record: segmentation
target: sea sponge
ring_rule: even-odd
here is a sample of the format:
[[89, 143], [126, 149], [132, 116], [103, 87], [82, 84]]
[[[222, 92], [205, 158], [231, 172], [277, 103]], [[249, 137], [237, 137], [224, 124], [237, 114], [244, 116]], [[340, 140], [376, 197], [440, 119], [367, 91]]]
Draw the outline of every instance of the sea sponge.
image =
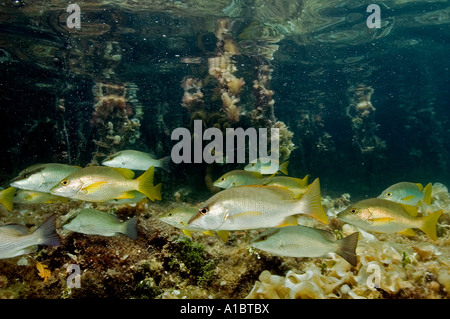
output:
[[228, 116], [231, 121], [234, 122], [238, 122], [240, 118], [240, 108], [235, 105], [240, 101], [240, 99], [235, 97], [227, 92], [223, 92], [221, 96], [223, 104], [223, 109]]

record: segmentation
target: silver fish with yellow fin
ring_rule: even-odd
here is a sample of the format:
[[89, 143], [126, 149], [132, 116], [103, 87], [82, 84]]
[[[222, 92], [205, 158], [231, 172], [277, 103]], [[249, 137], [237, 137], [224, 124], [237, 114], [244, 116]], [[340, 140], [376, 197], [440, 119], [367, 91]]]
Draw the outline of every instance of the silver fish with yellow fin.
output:
[[69, 202], [67, 198], [54, 195], [48, 193], [32, 191], [27, 190], [19, 189], [16, 193], [14, 197], [13, 202], [19, 204], [47, 204], [60, 202], [65, 203]]
[[404, 182], [400, 182], [393, 185], [384, 190], [378, 197], [379, 198], [385, 199], [393, 201], [400, 203], [414, 206], [422, 204], [431, 205], [432, 184], [430, 183], [425, 186], [425, 188], [419, 183]]
[[59, 246], [59, 241], [58, 236], [55, 230], [55, 222], [56, 216], [52, 215], [41, 225], [33, 232], [29, 233], [28, 227], [17, 224], [12, 224], [0, 226], [0, 259], [10, 258], [37, 251], [37, 245], [42, 245]]
[[70, 218], [63, 226], [64, 229], [71, 231], [90, 235], [111, 236], [115, 236], [120, 233], [125, 235], [132, 239], [137, 239], [137, 218], [135, 217], [121, 223], [115, 215], [94, 209], [83, 209]]
[[357, 202], [338, 214], [337, 217], [347, 223], [351, 224], [369, 232], [390, 233], [399, 233], [411, 236], [415, 235], [413, 228], [419, 229], [425, 233], [433, 240], [437, 240], [436, 229], [436, 225], [439, 218], [442, 213], [442, 209], [422, 217], [418, 217], [418, 211], [416, 207], [408, 205], [400, 204], [396, 202], [377, 198], [371, 198]]
[[214, 195], [204, 203], [197, 214], [190, 219], [189, 225], [201, 228], [213, 230], [240, 230], [260, 228], [279, 227], [298, 224], [297, 219], [293, 216], [299, 214], [304, 214], [314, 218], [324, 223], [328, 223], [328, 218], [321, 204], [320, 187], [319, 179], [316, 179], [310, 186], [307, 192], [299, 199], [293, 199], [293, 193], [286, 188], [267, 186], [244, 186], [226, 189]]
[[225, 189], [233, 187], [253, 185], [262, 185], [261, 177], [262, 179], [262, 174], [257, 172], [252, 172], [244, 170], [234, 170], [229, 172], [228, 172], [223, 175], [213, 183], [214, 186]]
[[357, 260], [356, 252], [355, 252], [358, 240], [358, 232], [352, 234], [340, 240], [336, 240], [335, 236], [331, 232], [299, 225], [286, 227], [269, 229], [260, 234], [257, 238], [251, 241], [250, 246], [279, 256], [294, 257], [326, 257], [331, 253], [335, 253], [342, 257], [353, 266], [356, 266]]
[[8, 211], [12, 211], [13, 207], [13, 202], [16, 191], [16, 188], [12, 187], [7, 188], [7, 189], [0, 191], [0, 204], [2, 204]]
[[58, 183], [65, 177], [81, 168], [82, 167], [56, 163], [49, 163], [45, 164], [35, 164], [21, 171], [18, 176], [11, 180], [10, 185], [17, 188], [22, 189], [40, 192], [50, 193], [50, 189]]
[[199, 232], [203, 233], [207, 235], [213, 236], [215, 234], [210, 230], [206, 230], [198, 227], [192, 226], [188, 224], [189, 220], [198, 212], [198, 209], [194, 207], [184, 206], [180, 206], [160, 216], [159, 219], [164, 222], [179, 229], [181, 229], [184, 234], [189, 237], [192, 237], [192, 232]]
[[[271, 158], [257, 158], [259, 159], [254, 160], [244, 167], [244, 170], [248, 171], [262, 173], [260, 174], [266, 175], [270, 175], [275, 174], [279, 171], [286, 175], [288, 175], [288, 169], [289, 161], [287, 161], [279, 165], [279, 161], [270, 159]], [[275, 171], [272, 166], [273, 160], [275, 165]]]
[[111, 155], [106, 159], [102, 163], [102, 165], [119, 168], [126, 168], [132, 170], [148, 170], [152, 166], [162, 168], [169, 172], [170, 170], [170, 155], [160, 159], [155, 159], [149, 154], [144, 152], [133, 150], [123, 150]]
[[268, 186], [286, 187], [287, 188], [294, 193], [294, 198], [297, 198], [305, 193], [308, 189], [308, 181], [309, 175], [306, 175], [303, 179], [285, 176], [272, 176], [261, 179], [262, 184]]
[[147, 171], [137, 178], [133, 179], [134, 175], [133, 171], [127, 169], [102, 166], [89, 166], [81, 169], [67, 176], [51, 189], [51, 194], [81, 200], [95, 202], [103, 202], [114, 199], [129, 198], [134, 198], [136, 190], [142, 193], [152, 200], [161, 200], [161, 184], [153, 186], [154, 166], [150, 167]]

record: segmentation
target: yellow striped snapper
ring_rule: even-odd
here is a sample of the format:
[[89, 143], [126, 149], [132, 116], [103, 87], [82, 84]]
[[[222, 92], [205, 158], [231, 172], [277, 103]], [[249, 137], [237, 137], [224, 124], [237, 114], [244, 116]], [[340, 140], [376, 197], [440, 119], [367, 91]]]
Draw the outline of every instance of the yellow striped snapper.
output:
[[[279, 161], [273, 159], [267, 158], [259, 158], [255, 160], [254, 160], [244, 167], [244, 170], [248, 171], [262, 173], [260, 174], [266, 175], [270, 174], [271, 175], [278, 172], [279, 171], [286, 175], [288, 175], [288, 169], [287, 169], [289, 162], [287, 161], [279, 165]], [[275, 171], [271, 164], [274, 163], [275, 165]]]
[[119, 205], [122, 204], [133, 204], [141, 202], [147, 202], [147, 198], [148, 199], [143, 193], [137, 191], [133, 191], [131, 192], [135, 195], [134, 196], [132, 199], [130, 193], [130, 198], [126, 198], [114, 199], [106, 201], [106, 203]]
[[190, 219], [189, 225], [206, 229], [215, 230], [239, 230], [261, 228], [278, 227], [297, 224], [297, 220], [294, 215], [303, 214], [313, 217], [324, 223], [328, 223], [327, 216], [321, 204], [320, 187], [319, 179], [316, 179], [310, 186], [307, 192], [299, 199], [293, 199], [293, 193], [285, 188], [266, 186], [244, 186], [226, 189], [214, 195], [204, 203], [197, 214]]
[[203, 233], [207, 235], [213, 236], [214, 234], [212, 231], [197, 227], [189, 225], [188, 222], [193, 216], [197, 214], [198, 209], [194, 207], [184, 206], [180, 206], [160, 216], [159, 219], [164, 222], [170, 225], [182, 230], [182, 231], [186, 236], [191, 237], [193, 232], [199, 232]]
[[214, 182], [214, 186], [226, 189], [232, 187], [244, 186], [253, 185], [261, 185], [282, 187], [286, 187], [294, 193], [294, 197], [304, 194], [307, 190], [308, 179], [309, 175], [307, 175], [302, 179], [285, 176], [276, 176], [264, 177], [261, 173], [242, 170], [232, 170], [234, 171], [227, 172]]
[[46, 204], [60, 202], [65, 203], [69, 202], [67, 198], [54, 195], [48, 193], [32, 191], [20, 189], [18, 189], [14, 197], [13, 202], [19, 204]]
[[233, 187], [252, 185], [261, 185], [262, 183], [261, 179], [263, 175], [257, 172], [252, 172], [244, 170], [234, 170], [229, 172], [228, 172], [223, 175], [213, 183], [214, 186], [225, 189]]
[[13, 207], [13, 201], [16, 190], [16, 188], [12, 187], [10, 187], [1, 191], [0, 192], [0, 204], [2, 204], [8, 211], [12, 211]]
[[55, 230], [55, 215], [52, 215], [40, 226], [33, 232], [29, 234], [29, 229], [25, 226], [17, 224], [12, 224], [0, 226], [0, 259], [10, 258], [34, 252], [37, 250], [37, 245], [42, 245], [59, 246], [59, 241], [58, 236]]
[[65, 177], [81, 168], [79, 167], [70, 165], [55, 163], [50, 163], [46, 164], [36, 164], [29, 167], [20, 172], [18, 176], [11, 180], [10, 185], [17, 188], [22, 189], [41, 192], [50, 193], [50, 189], [58, 183]]
[[378, 197], [379, 198], [385, 199], [393, 201], [400, 203], [414, 206], [418, 205], [422, 203], [429, 205], [431, 204], [432, 183], [427, 184], [424, 189], [423, 184], [417, 183], [405, 182], [401, 182], [393, 185], [384, 190]]
[[136, 198], [133, 191], [137, 190], [152, 200], [161, 200], [161, 184], [153, 186], [154, 166], [150, 167], [146, 172], [137, 178], [133, 179], [134, 175], [133, 171], [127, 169], [102, 166], [89, 166], [81, 169], [67, 176], [51, 189], [51, 194], [81, 200], [95, 202], [103, 202], [114, 199], [131, 198]]
[[416, 235], [412, 228], [416, 228], [421, 230], [428, 235], [431, 239], [436, 240], [436, 224], [443, 210], [431, 213], [427, 216], [419, 217], [417, 208], [413, 206], [400, 204], [392, 201], [376, 198], [372, 198], [357, 202], [338, 214], [337, 217], [347, 223], [352, 224], [364, 230], [382, 233], [401, 233], [410, 236]]
[[170, 156], [165, 157], [160, 159], [155, 159], [149, 154], [144, 152], [133, 150], [123, 150], [111, 155], [105, 160], [102, 163], [102, 165], [119, 168], [126, 168], [132, 170], [148, 170], [152, 166], [162, 168], [167, 171], [170, 171]]
[[121, 233], [133, 239], [137, 239], [137, 218], [135, 217], [121, 223], [115, 215], [94, 209], [83, 209], [70, 218], [63, 226], [64, 229], [71, 231], [90, 235], [111, 236], [115, 236]]
[[302, 179], [285, 176], [272, 176], [260, 179], [263, 185], [270, 186], [285, 187], [294, 193], [294, 198], [297, 198], [305, 193], [308, 189], [308, 181], [309, 175], [307, 175]]
[[336, 240], [334, 235], [330, 232], [299, 225], [291, 226], [279, 228], [273, 228], [265, 231], [250, 243], [250, 246], [279, 256], [294, 257], [326, 257], [331, 253], [335, 253], [342, 257], [352, 265], [356, 267], [357, 259], [356, 252], [355, 252], [358, 240], [358, 232], [352, 234], [340, 240]]

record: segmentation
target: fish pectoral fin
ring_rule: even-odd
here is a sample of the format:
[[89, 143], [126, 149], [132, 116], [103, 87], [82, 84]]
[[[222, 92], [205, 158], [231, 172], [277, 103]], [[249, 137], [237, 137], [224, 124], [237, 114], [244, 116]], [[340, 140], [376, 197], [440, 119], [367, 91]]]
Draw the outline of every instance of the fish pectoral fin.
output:
[[101, 182], [96, 182], [89, 185], [85, 187], [81, 188], [81, 191], [85, 194], [90, 194], [94, 193], [100, 189], [100, 187], [107, 183], [106, 181], [99, 181]]
[[407, 236], [414, 236], [416, 235], [415, 231], [411, 228], [408, 228], [399, 232], [397, 233]]
[[401, 200], [406, 201], [412, 200], [415, 196], [416, 195], [411, 195], [401, 198]]
[[280, 227], [293, 226], [298, 225], [298, 219], [293, 216], [288, 216], [288, 217], [284, 219], [282, 223], [276, 226], [276, 227]]
[[374, 225], [383, 225], [390, 222], [394, 220], [394, 218], [388, 217], [383, 217], [379, 218], [375, 218], [370, 221], [372, 221]]
[[207, 231], [203, 231], [202, 233], [209, 236], [214, 236], [214, 232], [210, 230], [205, 230]]
[[423, 185], [420, 183], [416, 183], [414, 184], [418, 187], [419, 191], [422, 191], [423, 189]]
[[216, 231], [216, 233], [220, 239], [224, 241], [225, 242], [229, 241], [228, 240], [229, 235], [229, 231]]

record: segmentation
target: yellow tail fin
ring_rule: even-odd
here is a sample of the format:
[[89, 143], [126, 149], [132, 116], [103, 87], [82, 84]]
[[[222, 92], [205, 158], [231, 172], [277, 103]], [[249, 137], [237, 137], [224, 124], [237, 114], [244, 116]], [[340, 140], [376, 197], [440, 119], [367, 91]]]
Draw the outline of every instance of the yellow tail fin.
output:
[[329, 222], [326, 214], [321, 203], [320, 182], [317, 177], [309, 187], [308, 191], [301, 197], [300, 202], [303, 202], [305, 209], [302, 213], [310, 216], [322, 222], [323, 223], [328, 224]]
[[436, 230], [436, 226], [437, 222], [441, 215], [443, 211], [439, 209], [439, 211], [431, 213], [429, 215], [422, 218], [422, 225], [418, 228], [428, 235], [432, 240], [437, 240]]
[[13, 201], [16, 189], [17, 188], [11, 187], [8, 188], [0, 192], [0, 202], [8, 211], [12, 211], [13, 207]]
[[285, 161], [287, 162], [282, 163], [280, 167], [280, 170], [283, 174], [288, 175], [288, 171], [287, 166], [288, 168], [289, 161]]
[[137, 190], [142, 193], [146, 196], [152, 201], [157, 200], [161, 200], [161, 189], [162, 185], [161, 183], [155, 186], [153, 185], [154, 173], [154, 168], [152, 165], [147, 171], [137, 178], [138, 185]]
[[428, 183], [425, 187], [423, 191], [424, 193], [424, 197], [423, 201], [426, 205], [430, 205], [431, 203], [432, 185], [431, 183]]

